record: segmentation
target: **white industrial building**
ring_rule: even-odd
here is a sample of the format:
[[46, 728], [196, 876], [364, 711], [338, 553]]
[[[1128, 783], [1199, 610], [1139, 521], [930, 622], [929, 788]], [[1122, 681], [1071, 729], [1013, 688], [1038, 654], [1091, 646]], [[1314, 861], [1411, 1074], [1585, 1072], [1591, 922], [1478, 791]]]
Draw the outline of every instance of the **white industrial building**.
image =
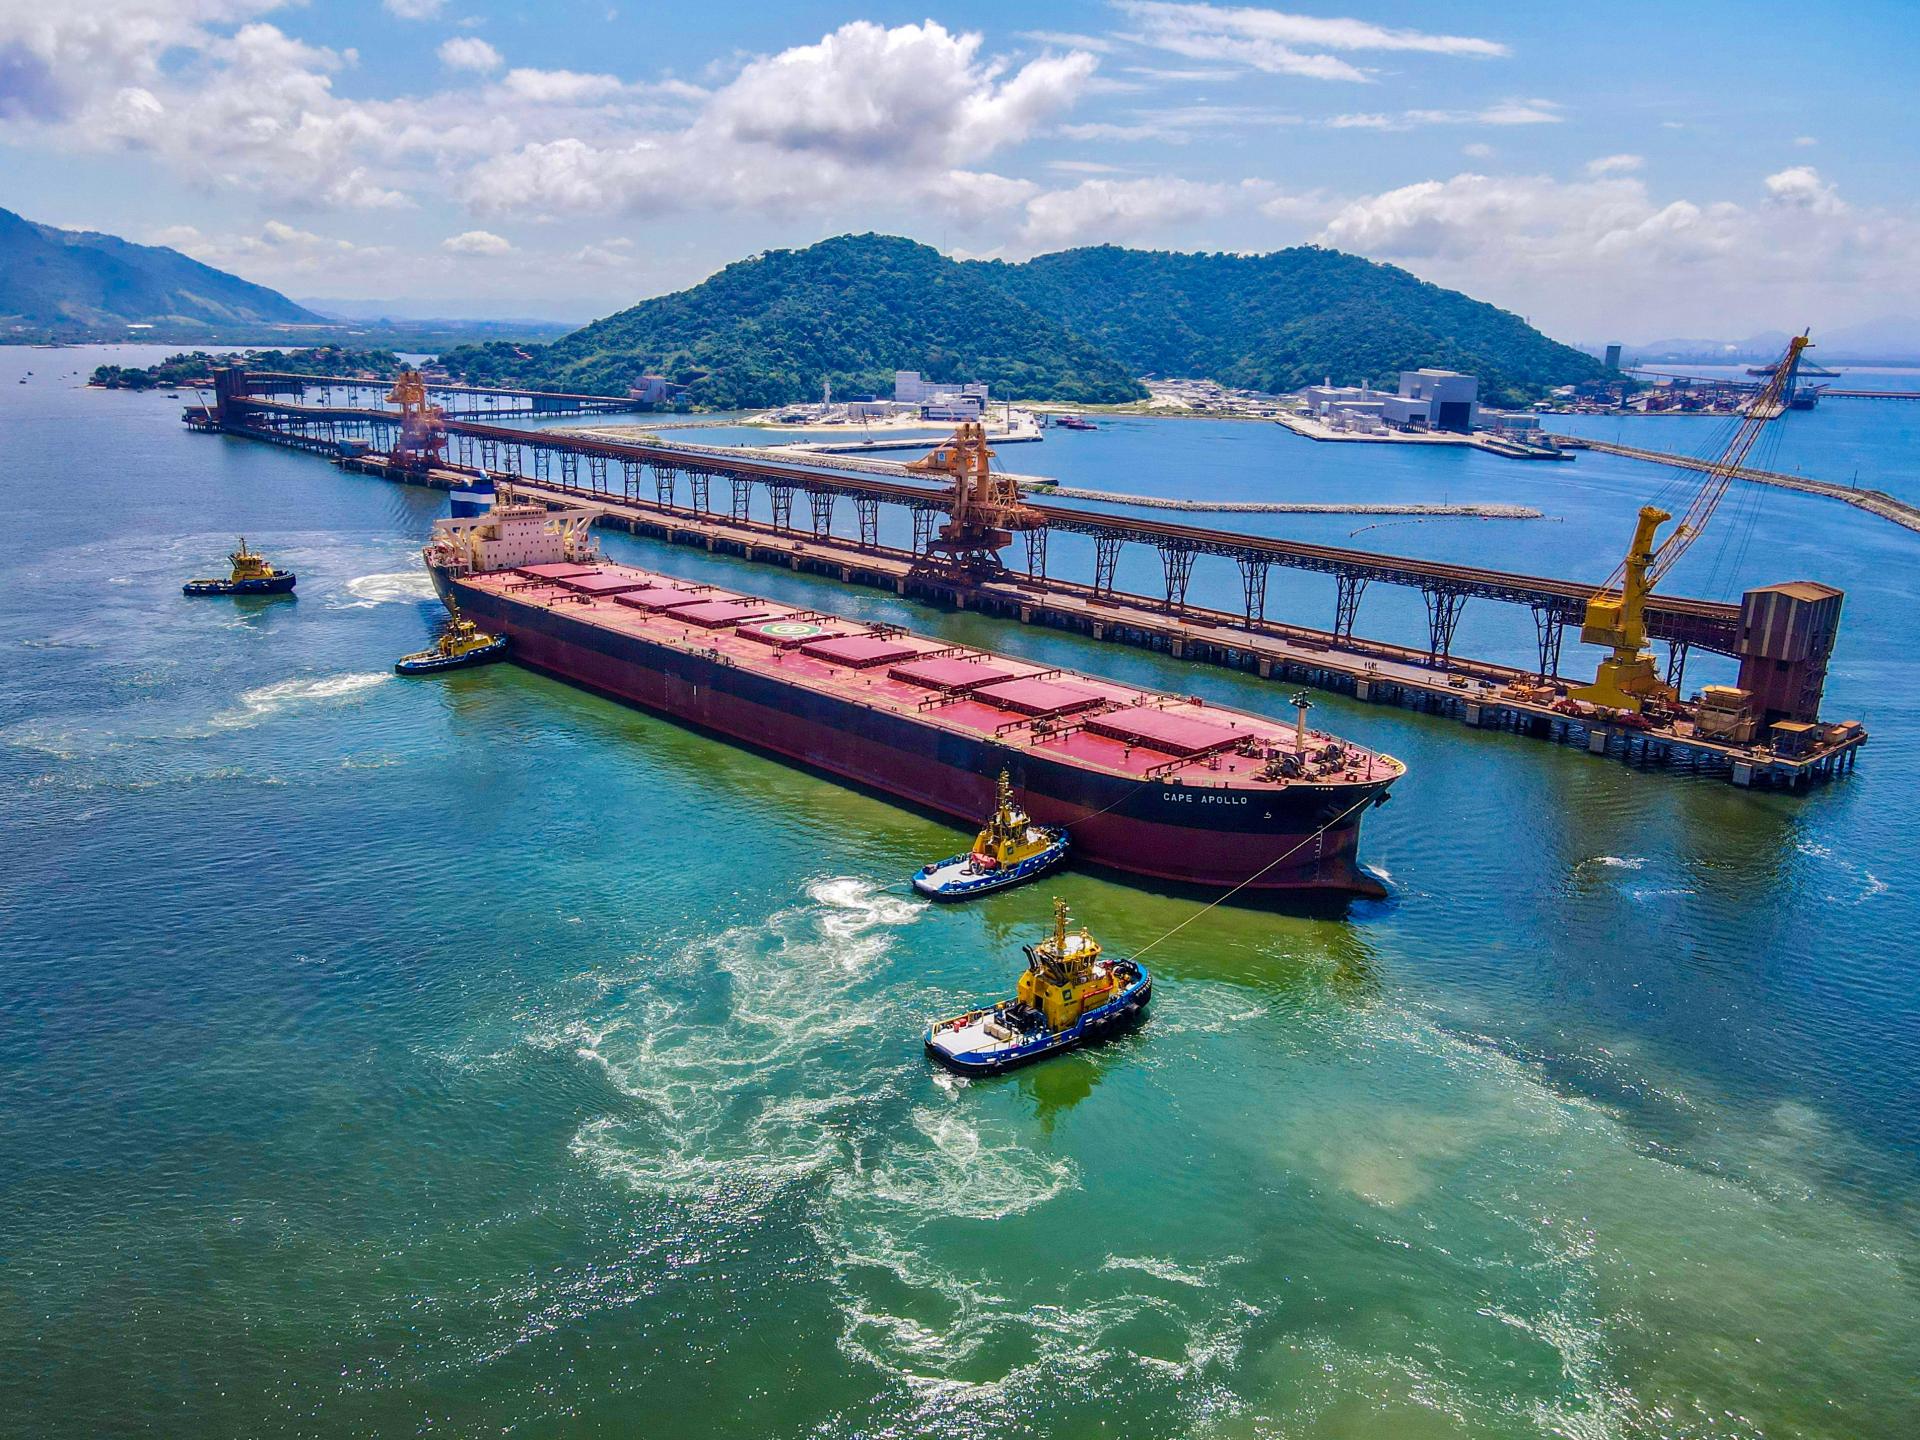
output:
[[1401, 372], [1399, 392], [1380, 391], [1364, 386], [1313, 385], [1300, 392], [1309, 412], [1337, 429], [1374, 433], [1390, 428], [1471, 431], [1478, 421], [1477, 377], [1444, 370], [1424, 369]]
[[1477, 377], [1441, 369], [1424, 368], [1400, 373], [1400, 397], [1424, 404], [1426, 411], [1425, 422], [1428, 428], [1472, 432], [1478, 421]]
[[900, 370], [895, 372], [895, 405], [900, 406], [916, 406], [923, 419], [954, 422], [981, 419], [988, 404], [988, 387], [983, 383], [955, 385], [927, 380], [917, 371]]

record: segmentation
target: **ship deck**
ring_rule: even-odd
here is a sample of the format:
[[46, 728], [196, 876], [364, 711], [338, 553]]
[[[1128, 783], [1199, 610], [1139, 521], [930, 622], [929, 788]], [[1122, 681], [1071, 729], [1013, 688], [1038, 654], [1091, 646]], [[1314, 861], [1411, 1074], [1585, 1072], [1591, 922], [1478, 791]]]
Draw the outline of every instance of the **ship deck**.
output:
[[[461, 576], [460, 584], [507, 602], [562, 611], [566, 617], [667, 648], [747, 668], [817, 693], [901, 714], [925, 724], [1131, 780], [1160, 779], [1185, 786], [1266, 791], [1294, 784], [1361, 785], [1399, 778], [1401, 763], [1311, 728], [1301, 755], [1293, 724], [1027, 661], [607, 562], [593, 565], [542, 565]], [[1264, 779], [1270, 761], [1300, 756], [1295, 778]], [[1345, 753], [1336, 764], [1318, 758], [1334, 743]]]

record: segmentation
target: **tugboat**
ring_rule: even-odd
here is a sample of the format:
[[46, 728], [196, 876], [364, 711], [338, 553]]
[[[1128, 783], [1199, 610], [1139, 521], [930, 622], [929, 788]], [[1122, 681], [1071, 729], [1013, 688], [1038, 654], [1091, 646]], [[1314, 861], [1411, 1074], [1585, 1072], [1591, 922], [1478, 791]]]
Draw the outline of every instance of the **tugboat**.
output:
[[183, 585], [183, 594], [190, 596], [216, 596], [284, 594], [294, 590], [296, 579], [294, 572], [278, 570], [268, 563], [262, 555], [248, 550], [244, 537], [240, 537], [238, 549], [230, 554], [231, 571], [229, 579], [193, 579]]
[[915, 890], [939, 902], [967, 899], [1032, 880], [1064, 861], [1070, 844], [1065, 829], [1036, 826], [1014, 800], [1009, 774], [1004, 770], [999, 774], [997, 809], [977, 835], [970, 851], [926, 866], [913, 876]]
[[1126, 1029], [1141, 1019], [1151, 995], [1151, 976], [1137, 960], [1103, 960], [1099, 943], [1084, 927], [1069, 932], [1066, 902], [1054, 899], [1054, 933], [1037, 945], [1023, 947], [1029, 960], [1013, 999], [934, 1023], [927, 1032], [924, 1044], [930, 1056], [958, 1074], [994, 1075], [1075, 1048]]
[[1062, 414], [1055, 417], [1055, 423], [1058, 427], [1076, 431], [1094, 431], [1098, 428], [1095, 424], [1081, 416], [1069, 414]]
[[450, 619], [434, 647], [407, 655], [395, 662], [395, 672], [404, 675], [425, 675], [480, 665], [503, 657], [507, 649], [506, 637], [484, 633], [473, 622], [460, 614], [457, 605], [449, 601]]

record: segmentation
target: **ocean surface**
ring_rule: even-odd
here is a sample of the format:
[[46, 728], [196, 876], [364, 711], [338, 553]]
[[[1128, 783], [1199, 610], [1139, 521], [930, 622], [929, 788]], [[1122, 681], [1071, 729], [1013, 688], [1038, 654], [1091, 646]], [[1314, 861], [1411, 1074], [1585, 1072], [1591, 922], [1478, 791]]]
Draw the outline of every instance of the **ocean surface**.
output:
[[[904, 877], [962, 841], [957, 830], [507, 665], [424, 682], [389, 671], [439, 620], [415, 555], [445, 497], [342, 473], [311, 457], [182, 431], [178, 400], [79, 388], [104, 351], [0, 349], [0, 474], [12, 533], [0, 565], [0, 1431], [10, 1436], [467, 1434], [828, 1437], [1910, 1437], [1920, 1424], [1920, 907], [1915, 906], [1920, 537], [1831, 501], [1740, 485], [1667, 588], [1727, 597], [1751, 582], [1817, 577], [1849, 592], [1828, 707], [1874, 732], [1854, 776], [1802, 797], [1749, 793], [1323, 694], [1314, 719], [1407, 760], [1411, 774], [1368, 822], [1363, 851], [1392, 896], [1314, 915], [1222, 906], [1154, 950], [1155, 1014], [1126, 1040], [987, 1084], [943, 1078], [918, 1049], [925, 1020], [1008, 987], [1056, 889], [1115, 951], [1145, 945], [1194, 913], [1194, 901], [1084, 876], [938, 912], [911, 899]], [[1539, 465], [1462, 452], [1316, 444], [1255, 423], [1125, 419], [1007, 451], [1005, 464], [1099, 489], [1212, 498], [1524, 500], [1547, 513], [1533, 522], [1232, 515], [1229, 526], [1599, 580], [1624, 546], [1637, 505], [1689, 483], [1604, 455]], [[622, 559], [1280, 713], [1285, 695], [1259, 681], [613, 536]], [[1788, 467], [1915, 492], [1914, 403], [1836, 402], [1777, 426]], [[237, 533], [301, 575], [294, 600], [187, 601], [179, 582], [218, 570]], [[1457, 649], [1524, 661], [1533, 647], [1528, 615], [1470, 602]], [[1359, 629], [1399, 640], [1421, 634], [1420, 600], [1374, 587]], [[1269, 612], [1327, 624], [1330, 584], [1276, 572]], [[1193, 596], [1235, 604], [1234, 568], [1202, 559]], [[1637, 443], [1679, 445], [1691, 421], [1628, 421]], [[1127, 553], [1122, 581], [1157, 585], [1157, 558]], [[1053, 569], [1080, 574], [1086, 557], [1056, 540]]]

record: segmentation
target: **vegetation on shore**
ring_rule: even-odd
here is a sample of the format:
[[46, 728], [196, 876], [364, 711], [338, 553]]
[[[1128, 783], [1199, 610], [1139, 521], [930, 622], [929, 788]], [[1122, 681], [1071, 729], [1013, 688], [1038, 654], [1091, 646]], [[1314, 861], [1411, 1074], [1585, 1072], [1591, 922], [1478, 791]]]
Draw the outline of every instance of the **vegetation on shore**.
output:
[[650, 373], [687, 387], [687, 400], [704, 408], [759, 407], [816, 398], [827, 381], [839, 396], [890, 392], [894, 368], [915, 368], [940, 381], [986, 381], [996, 394], [1087, 404], [1123, 404], [1144, 398], [1138, 375], [1206, 377], [1231, 386], [1279, 392], [1325, 378], [1393, 384], [1400, 370], [1428, 365], [1475, 373], [1488, 400], [1519, 403], [1555, 386], [1604, 375], [1600, 360], [1544, 336], [1515, 315], [1383, 265], [1325, 248], [1301, 247], [1255, 256], [1136, 251], [1108, 245], [1046, 255], [1024, 263], [956, 261], [897, 236], [841, 236], [801, 250], [769, 252], [735, 263], [696, 287], [630, 307], [546, 346], [462, 346], [442, 356], [450, 371], [479, 382], [618, 394]]
[[98, 387], [141, 390], [211, 384], [215, 371], [237, 363], [262, 371], [287, 371], [349, 378], [368, 377], [389, 380], [404, 362], [393, 350], [355, 350], [332, 345], [283, 351], [275, 349], [216, 354], [200, 351], [178, 353], [147, 367], [97, 366], [88, 383]]
[[707, 408], [753, 408], [818, 398], [828, 382], [836, 395], [891, 394], [895, 368], [915, 369], [941, 381], [984, 381], [998, 394], [1045, 395], [1071, 401], [1119, 401], [1145, 393], [1123, 362], [1073, 334], [1056, 319], [1010, 295], [979, 267], [956, 263], [930, 247], [892, 236], [841, 236], [801, 250], [768, 252], [730, 265], [700, 286], [640, 303], [543, 347], [499, 345], [458, 347], [441, 357], [448, 369], [472, 381], [618, 394], [651, 373], [688, 387], [688, 400]]
[[[818, 398], [828, 384], [838, 397], [891, 393], [895, 368], [917, 369], [936, 381], [985, 381], [996, 395], [1087, 405], [1126, 405], [1146, 399], [1139, 375], [1204, 377], [1235, 387], [1281, 393], [1324, 378], [1393, 386], [1400, 370], [1432, 365], [1477, 374], [1488, 402], [1531, 401], [1551, 386], [1601, 377], [1601, 361], [1540, 334], [1519, 317], [1389, 266], [1313, 246], [1251, 256], [1138, 251], [1105, 246], [1066, 251], [1021, 263], [956, 261], [905, 238], [861, 234], [751, 257], [684, 291], [644, 301], [545, 344], [496, 340], [455, 346], [440, 355], [449, 374], [473, 383], [618, 395], [656, 374], [673, 384], [680, 408], [759, 408]], [[389, 373], [401, 363], [391, 351], [330, 347], [251, 353], [248, 365], [330, 374]], [[94, 383], [142, 388], [204, 379], [219, 360], [196, 353], [143, 369], [100, 368]]]
[[1478, 375], [1483, 399], [1511, 404], [1533, 399], [1549, 387], [1605, 376], [1600, 360], [1546, 337], [1512, 313], [1417, 278], [1406, 271], [1326, 248], [1298, 247], [1260, 255], [1148, 252], [1103, 245], [1041, 256], [1020, 265], [989, 261], [983, 266], [1011, 294], [1060, 319], [1139, 375], [1206, 378], [1230, 387], [1280, 393], [1328, 379], [1337, 384], [1370, 383], [1394, 389], [1400, 371], [1427, 365]]

